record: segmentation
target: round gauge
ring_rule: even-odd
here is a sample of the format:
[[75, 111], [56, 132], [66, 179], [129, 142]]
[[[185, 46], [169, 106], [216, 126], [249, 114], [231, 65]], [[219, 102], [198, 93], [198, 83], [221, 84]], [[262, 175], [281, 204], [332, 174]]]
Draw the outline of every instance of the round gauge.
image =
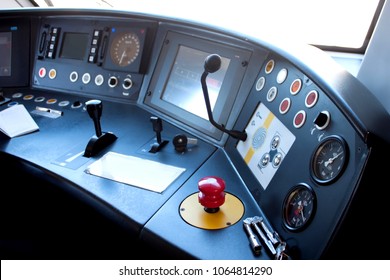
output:
[[114, 64], [123, 67], [127, 66], [134, 62], [137, 58], [140, 52], [140, 42], [139, 38], [136, 33], [130, 32], [132, 33], [126, 33], [119, 35], [113, 39], [111, 46], [110, 51], [111, 58]]
[[311, 163], [311, 169], [313, 177], [318, 183], [326, 184], [331, 182], [337, 179], [342, 173], [347, 162], [348, 156], [347, 146], [345, 142], [341, 137], [332, 136], [324, 139], [319, 145], [313, 155]]
[[305, 185], [300, 185], [293, 188], [288, 194], [285, 199], [283, 206], [283, 219], [285, 227], [292, 231], [297, 231], [301, 230], [308, 225], [308, 224], [312, 219], [314, 215], [316, 204], [316, 199], [315, 194], [309, 186]]

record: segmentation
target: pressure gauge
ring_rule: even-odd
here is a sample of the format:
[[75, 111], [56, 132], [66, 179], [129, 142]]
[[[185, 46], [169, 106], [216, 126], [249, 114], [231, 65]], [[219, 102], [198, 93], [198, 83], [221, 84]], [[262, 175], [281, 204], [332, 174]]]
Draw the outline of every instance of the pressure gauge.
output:
[[292, 231], [299, 231], [305, 228], [313, 218], [314, 216], [316, 204], [316, 197], [314, 192], [309, 186], [304, 184], [300, 184], [290, 190], [285, 199], [283, 205], [283, 221], [286, 228]]
[[330, 136], [321, 141], [314, 153], [312, 157], [311, 166], [311, 170], [313, 178], [319, 183], [324, 184], [328, 184], [334, 181], [339, 178], [344, 170], [347, 163], [348, 157], [348, 152], [346, 143], [341, 137], [335, 136]]

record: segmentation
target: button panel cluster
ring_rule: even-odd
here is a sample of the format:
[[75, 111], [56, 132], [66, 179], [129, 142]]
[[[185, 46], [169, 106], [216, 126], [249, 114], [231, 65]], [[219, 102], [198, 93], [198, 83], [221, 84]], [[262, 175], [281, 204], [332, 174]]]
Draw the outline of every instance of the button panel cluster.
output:
[[[303, 97], [304, 101], [302, 105], [296, 105], [295, 104], [291, 122], [293, 126], [298, 129], [304, 126], [307, 120], [307, 114], [309, 110], [315, 107], [319, 99], [319, 91], [305, 76], [299, 77], [291, 68], [284, 66], [276, 67], [277, 62], [273, 59], [269, 59], [260, 74], [255, 84], [255, 90], [260, 93], [264, 92], [266, 101], [270, 103], [278, 102], [279, 113], [282, 115], [287, 115], [293, 107], [293, 103], [298, 104]], [[330, 114], [328, 111], [324, 111], [317, 117], [321, 120], [314, 120], [316, 127], [321, 130], [326, 128], [330, 122]], [[289, 75], [294, 76], [298, 76], [292, 79], [288, 79]], [[286, 82], [288, 89], [284, 87]], [[304, 97], [300, 96], [304, 93]], [[280, 94], [281, 98], [277, 98]]]
[[49, 38], [49, 42], [47, 47], [46, 58], [53, 59], [55, 58], [56, 51], [58, 43], [58, 40], [60, 32], [61, 29], [56, 27], [52, 27], [50, 30]]
[[94, 30], [89, 53], [88, 60], [89, 63], [95, 63], [97, 60], [99, 45], [101, 38], [102, 31], [100, 30]]

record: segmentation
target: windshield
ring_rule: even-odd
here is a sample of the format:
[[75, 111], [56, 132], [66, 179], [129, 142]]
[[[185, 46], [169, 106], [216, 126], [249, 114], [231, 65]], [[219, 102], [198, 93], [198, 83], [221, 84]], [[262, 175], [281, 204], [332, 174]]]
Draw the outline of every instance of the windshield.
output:
[[44, 7], [91, 8], [97, 8], [126, 10], [144, 13], [150, 13], [184, 19], [188, 19], [216, 25], [229, 29], [236, 30], [251, 35], [256, 35], [264, 33], [268, 36], [281, 37], [293, 40], [297, 40], [310, 44], [338, 48], [361, 49], [365, 47], [373, 27], [372, 22], [376, 20], [375, 13], [383, 4], [384, 0], [294, 0], [243, 0], [239, 1], [203, 0], [192, 1], [176, 0], [88, 0], [79, 1], [58, 0], [36, 0], [34, 4]]

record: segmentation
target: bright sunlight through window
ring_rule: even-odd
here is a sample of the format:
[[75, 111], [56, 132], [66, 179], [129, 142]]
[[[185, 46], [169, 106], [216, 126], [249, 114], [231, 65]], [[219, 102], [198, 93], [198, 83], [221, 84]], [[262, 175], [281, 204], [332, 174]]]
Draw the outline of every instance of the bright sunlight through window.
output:
[[36, 2], [43, 7], [51, 3], [54, 7], [83, 8], [109, 8], [139, 12], [145, 12], [193, 20], [217, 25], [226, 28], [257, 36], [263, 34], [268, 36], [302, 41], [306, 43], [318, 45], [337, 46], [351, 48], [361, 48], [380, 0], [253, 0], [230, 1], [212, 0], [200, 0], [196, 1], [176, 0], [87, 0], [80, 1], [58, 0], [41, 0]]

